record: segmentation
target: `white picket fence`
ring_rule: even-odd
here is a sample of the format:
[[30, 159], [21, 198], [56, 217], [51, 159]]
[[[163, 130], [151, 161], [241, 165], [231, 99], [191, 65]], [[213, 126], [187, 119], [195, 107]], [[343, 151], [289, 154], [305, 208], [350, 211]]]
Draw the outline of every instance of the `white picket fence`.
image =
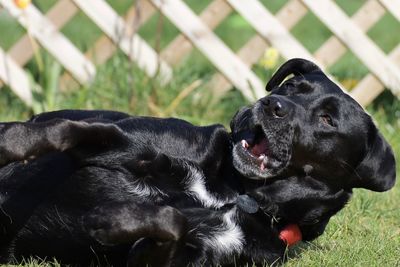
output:
[[[209, 83], [217, 95], [222, 95], [234, 86], [249, 100], [253, 100], [265, 94], [264, 84], [251, 69], [270, 45], [276, 48], [284, 58], [303, 57], [314, 61], [322, 67], [327, 68], [335, 63], [349, 50], [369, 69], [370, 73], [361, 80], [350, 93], [361, 105], [368, 105], [386, 88], [390, 89], [395, 95], [400, 96], [400, 44], [387, 55], [365, 33], [378, 22], [387, 11], [400, 21], [400, 0], [369, 0], [350, 18], [331, 0], [290, 0], [275, 16], [257, 0], [213, 0], [198, 17], [182, 0], [138, 0], [128, 11], [124, 18], [120, 17], [105, 0], [60, 0], [44, 15], [33, 4], [21, 10], [10, 0], [0, 0], [0, 7], [5, 9], [27, 30], [27, 34], [20, 39], [6, 52], [0, 48], [0, 80], [7, 85], [28, 105], [32, 104], [32, 85], [24, 70], [24, 66], [34, 55], [35, 49], [46, 49], [67, 71], [61, 80], [61, 84], [73, 80], [81, 84], [90, 83], [96, 74], [96, 66], [103, 63], [117, 51], [117, 47], [150, 76], [160, 75], [166, 84], [173, 78], [172, 68], [176, 64], [195, 47], [215, 66], [218, 71]], [[137, 30], [157, 12], [161, 12], [179, 29], [180, 33], [159, 55], [137, 34]], [[79, 10], [85, 13], [101, 30], [104, 34], [88, 51], [83, 52], [76, 48], [59, 30], [75, 16]], [[233, 10], [241, 15], [255, 30], [256, 34], [235, 54], [213, 31]], [[308, 12], [312, 12], [334, 34], [312, 54], [289, 32]], [[28, 38], [34, 38], [41, 47], [32, 47], [33, 42]], [[140, 8], [140, 19], [136, 16]]]

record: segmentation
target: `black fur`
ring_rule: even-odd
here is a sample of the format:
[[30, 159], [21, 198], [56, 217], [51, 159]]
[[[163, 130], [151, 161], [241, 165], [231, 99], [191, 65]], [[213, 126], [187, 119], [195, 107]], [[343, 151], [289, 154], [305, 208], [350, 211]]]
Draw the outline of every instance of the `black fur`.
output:
[[[300, 59], [292, 59], [282, 66], [267, 85], [270, 95], [239, 111], [232, 120], [230, 133], [221, 125], [199, 127], [178, 119], [160, 119], [148, 117], [133, 117], [119, 112], [67, 110], [40, 114], [28, 121], [0, 124], [0, 205], [0, 262], [17, 262], [26, 257], [56, 258], [63, 263], [86, 265], [90, 263], [135, 266], [150, 264], [154, 266], [182, 266], [188, 264], [208, 264], [271, 263], [282, 258], [286, 245], [279, 237], [279, 232], [289, 224], [296, 224], [300, 227], [304, 240], [311, 240], [322, 234], [331, 216], [344, 207], [351, 195], [352, 188], [361, 187], [376, 191], [386, 191], [395, 184], [395, 160], [390, 147], [378, 131], [370, 118], [356, 102], [343, 92], [313, 63]], [[281, 84], [288, 74], [296, 75]]]

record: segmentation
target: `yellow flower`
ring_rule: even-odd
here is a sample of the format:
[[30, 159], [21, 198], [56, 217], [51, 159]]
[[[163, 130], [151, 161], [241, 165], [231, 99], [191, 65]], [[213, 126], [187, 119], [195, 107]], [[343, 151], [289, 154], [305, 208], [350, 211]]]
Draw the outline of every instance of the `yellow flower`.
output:
[[21, 9], [25, 9], [31, 2], [31, 0], [14, 0], [15, 5], [19, 8]]
[[349, 89], [353, 89], [358, 83], [359, 81], [357, 79], [353, 79], [349, 78], [350, 79], [345, 79], [341, 81], [341, 83], [345, 88], [349, 90]]
[[279, 57], [279, 52], [276, 48], [270, 47], [271, 48], [267, 48], [263, 56], [260, 60], [259, 64], [263, 67], [267, 69], [271, 69], [275, 67], [277, 65]]

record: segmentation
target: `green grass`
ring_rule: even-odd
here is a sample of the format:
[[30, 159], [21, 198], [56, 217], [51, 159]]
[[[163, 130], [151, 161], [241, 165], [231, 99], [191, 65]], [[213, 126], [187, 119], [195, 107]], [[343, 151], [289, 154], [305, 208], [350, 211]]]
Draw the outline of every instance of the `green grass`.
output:
[[[56, 84], [63, 70], [47, 53], [40, 53], [46, 68], [40, 72], [35, 59], [28, 63], [27, 69], [32, 77], [44, 89], [35, 93], [35, 110], [28, 109], [6, 86], [0, 90], [0, 121], [25, 120], [35, 112], [69, 108], [90, 109], [111, 109], [138, 115], [176, 116], [201, 125], [215, 123], [222, 123], [227, 126], [236, 110], [247, 103], [238, 91], [232, 90], [216, 103], [211, 102], [212, 88], [207, 87], [207, 83], [215, 72], [215, 68], [195, 49], [185, 60], [174, 69], [174, 79], [167, 86], [161, 86], [157, 79], [150, 79], [134, 65], [130, 63], [122, 53], [118, 53], [105, 64], [99, 67], [93, 84], [79, 88], [79, 90], [60, 91]], [[400, 213], [398, 206], [400, 199], [400, 186], [398, 183], [393, 190], [385, 193], [376, 193], [363, 190], [355, 190], [354, 196], [346, 208], [331, 219], [326, 231], [320, 238], [310, 244], [304, 244], [291, 251], [289, 260], [285, 266], [400, 266]], [[397, 159], [400, 158], [400, 102], [386, 91], [368, 109], [395, 152]], [[255, 31], [237, 13], [232, 13], [216, 30], [217, 35], [225, 41], [235, 51], [241, 47]], [[330, 32], [318, 20], [315, 16], [308, 15], [291, 32], [312, 52], [330, 36]], [[85, 15], [80, 14], [63, 28], [62, 32], [71, 39], [79, 49], [84, 50], [101, 34]], [[400, 37], [397, 33], [399, 23], [388, 13], [379, 23], [368, 32], [369, 37], [377, 41], [380, 48], [387, 52], [400, 42]], [[178, 33], [177, 29], [165, 19], [158, 37], [155, 31], [160, 18], [158, 15], [146, 23], [139, 33], [154, 47], [165, 47]], [[368, 72], [364, 65], [349, 51], [339, 62], [329, 69], [339, 79], [360, 79]], [[8, 38], [0, 38], [0, 46], [7, 50], [24, 32], [2, 9], [0, 13], [0, 35]], [[351, 1], [341, 0], [336, 2], [343, 8], [347, 14], [353, 14], [365, 1]], [[175, 108], [170, 105], [183, 89], [190, 87], [194, 84], [198, 85], [189, 96], [183, 99]], [[108, 1], [122, 15], [131, 1], [127, 0]], [[276, 0], [263, 2], [275, 14], [287, 1]], [[191, 0], [186, 2], [198, 13], [211, 1]], [[273, 71], [255, 65], [256, 72], [266, 81]], [[47, 10], [56, 0], [49, 1], [36, 1], [42, 10]], [[46, 266], [50, 264], [34, 262], [28, 262], [23, 266]], [[399, 174], [400, 168], [398, 163], [397, 168]]]

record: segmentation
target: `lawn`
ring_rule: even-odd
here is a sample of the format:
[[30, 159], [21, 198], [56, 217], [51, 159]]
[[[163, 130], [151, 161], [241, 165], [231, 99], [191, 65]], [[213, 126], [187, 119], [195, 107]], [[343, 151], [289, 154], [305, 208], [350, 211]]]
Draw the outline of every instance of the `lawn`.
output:
[[[174, 69], [174, 79], [167, 85], [161, 86], [158, 80], [148, 78], [119, 52], [105, 64], [98, 67], [96, 78], [92, 84], [77, 89], [62, 91], [56, 85], [64, 70], [45, 52], [40, 53], [45, 68], [39, 70], [36, 59], [32, 59], [27, 65], [27, 69], [35, 81], [42, 86], [43, 91], [35, 93], [35, 109], [29, 109], [5, 86], [0, 92], [0, 121], [26, 120], [35, 112], [62, 109], [113, 109], [137, 115], [170, 116], [182, 118], [196, 124], [205, 125], [215, 123], [222, 123], [228, 127], [230, 119], [239, 107], [248, 104], [238, 91], [232, 90], [215, 103], [212, 100], [212, 88], [207, 87], [207, 83], [215, 72], [214, 67], [196, 49]], [[398, 207], [400, 200], [400, 187], [399, 182], [393, 190], [381, 194], [357, 189], [349, 205], [331, 220], [324, 235], [312, 243], [299, 245], [288, 253], [289, 260], [284, 266], [400, 266], [400, 211]], [[393, 148], [398, 159], [400, 159], [400, 101], [387, 91], [379, 97], [367, 109]], [[217, 35], [222, 39], [236, 52], [255, 31], [237, 14], [233, 12], [216, 30]], [[320, 23], [314, 15], [309, 14], [291, 31], [312, 53], [330, 36], [330, 31]], [[80, 14], [62, 29], [63, 33], [71, 39], [78, 48], [85, 51], [102, 34], [84, 14]], [[368, 33], [383, 51], [388, 52], [396, 45], [400, 43], [399, 24], [390, 14], [386, 14]], [[155, 32], [160, 17], [155, 15], [139, 32], [142, 37], [155, 47], [163, 48], [178, 34], [178, 30], [164, 18], [160, 37]], [[328, 70], [339, 80], [360, 80], [367, 72], [367, 68], [350, 52], [349, 52]], [[2, 10], [0, 16], [0, 45], [7, 50], [25, 31]], [[351, 16], [364, 1], [357, 0], [352, 1], [341, 0], [336, 2]], [[253, 68], [262, 79], [266, 82], [274, 70], [257, 65]], [[116, 10], [122, 14], [132, 0], [109, 1]], [[201, 1], [191, 0], [187, 2], [196, 12], [200, 12], [210, 1]], [[274, 14], [286, 1], [270, 1], [264, 0], [263, 2]], [[43, 11], [47, 10], [56, 0], [36, 1]], [[181, 99], [179, 94], [182, 90], [195, 87], [188, 96]], [[23, 266], [47, 265], [34, 262]], [[397, 168], [399, 174], [400, 168], [398, 163]]]

